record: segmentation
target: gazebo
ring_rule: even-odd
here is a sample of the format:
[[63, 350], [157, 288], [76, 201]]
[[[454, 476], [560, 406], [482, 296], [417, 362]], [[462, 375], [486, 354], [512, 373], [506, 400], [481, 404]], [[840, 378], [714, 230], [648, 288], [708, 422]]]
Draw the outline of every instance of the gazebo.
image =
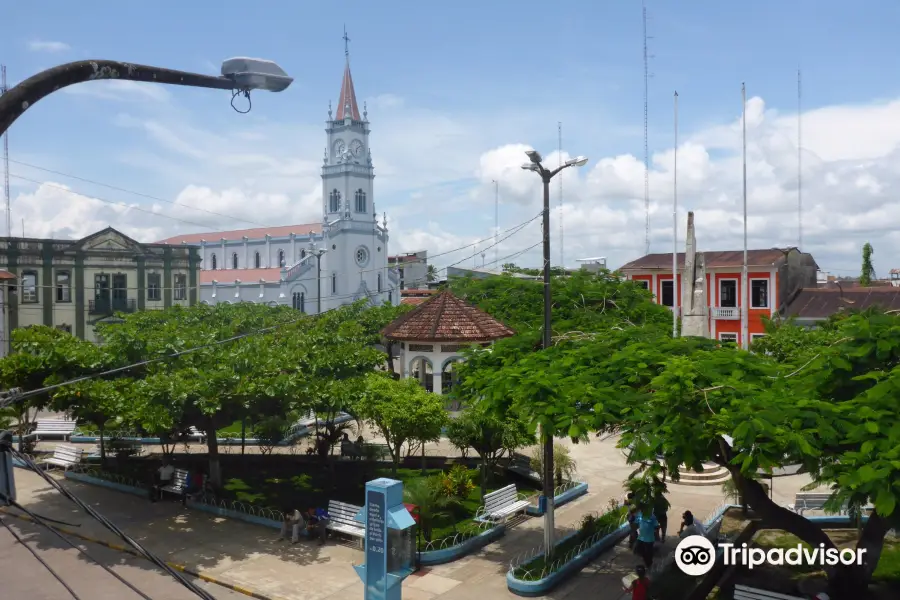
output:
[[465, 359], [459, 352], [464, 348], [476, 345], [484, 347], [499, 339], [514, 335], [514, 331], [485, 312], [469, 304], [448, 291], [443, 291], [428, 299], [409, 312], [389, 324], [382, 332], [384, 338], [399, 344], [399, 360], [395, 362], [395, 370], [404, 378], [415, 377], [426, 390], [438, 394], [449, 391], [456, 381], [453, 369], [453, 364]]

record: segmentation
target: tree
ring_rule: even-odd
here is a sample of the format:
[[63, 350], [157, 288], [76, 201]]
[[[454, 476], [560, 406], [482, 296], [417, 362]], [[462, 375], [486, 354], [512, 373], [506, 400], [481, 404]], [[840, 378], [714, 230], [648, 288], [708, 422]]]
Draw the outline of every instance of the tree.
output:
[[448, 419], [440, 396], [427, 392], [413, 379], [395, 380], [382, 373], [368, 375], [365, 390], [358, 405], [359, 415], [377, 428], [387, 445], [392, 459], [392, 473], [396, 475], [401, 456], [401, 449], [404, 444], [412, 440], [432, 440], [440, 437], [441, 431]]
[[860, 286], [867, 286], [871, 285], [872, 281], [875, 277], [875, 273], [872, 261], [873, 248], [869, 242], [864, 244], [862, 251], [862, 266], [859, 280]]
[[[556, 485], [559, 486], [568, 481], [573, 481], [577, 471], [577, 466], [571, 455], [568, 447], [561, 444], [554, 444], [553, 469], [556, 481]], [[532, 470], [538, 473], [543, 473], [543, 448], [537, 447], [534, 450], [530, 459], [530, 465]]]
[[482, 495], [486, 494], [495, 468], [500, 459], [518, 449], [534, 444], [535, 440], [533, 433], [529, 433], [527, 424], [513, 415], [498, 416], [478, 405], [466, 408], [457, 418], [451, 420], [447, 428], [447, 437], [450, 443], [461, 450], [470, 448], [479, 454], [481, 462], [481, 489]]
[[427, 273], [426, 277], [428, 283], [430, 283], [438, 280], [438, 273], [437, 268], [433, 265], [427, 265]]

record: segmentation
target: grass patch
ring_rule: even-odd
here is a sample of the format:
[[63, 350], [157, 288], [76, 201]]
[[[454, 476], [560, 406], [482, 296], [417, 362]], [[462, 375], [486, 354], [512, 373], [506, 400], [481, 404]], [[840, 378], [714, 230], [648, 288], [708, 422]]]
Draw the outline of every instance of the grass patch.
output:
[[[554, 545], [553, 560], [564, 557], [585, 541], [596, 535], [601, 539], [603, 535], [613, 532], [624, 522], [628, 508], [624, 506], [620, 506], [609, 511], [598, 517], [588, 516], [583, 520], [581, 528], [573, 535]], [[546, 555], [540, 555], [516, 568], [513, 576], [520, 580], [531, 581], [540, 579], [547, 564]]]

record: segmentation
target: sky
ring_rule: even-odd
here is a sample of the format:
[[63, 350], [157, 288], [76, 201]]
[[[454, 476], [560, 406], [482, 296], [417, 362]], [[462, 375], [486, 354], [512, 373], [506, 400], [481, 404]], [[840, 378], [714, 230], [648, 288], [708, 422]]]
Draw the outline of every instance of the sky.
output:
[[[555, 8], [529, 0], [443, 3], [347, 0], [336, 6], [275, 0], [254, 5], [225, 0], [215, 4], [155, 1], [152, 12], [133, 3], [95, 3], [92, 10], [61, 0], [5, 6], [0, 62], [7, 66], [10, 87], [51, 66], [73, 61], [102, 58], [217, 75], [223, 59], [241, 55], [274, 60], [296, 80], [284, 93], [253, 92], [251, 112], [238, 115], [228, 92], [120, 81], [84, 83], [57, 91], [29, 109], [9, 130], [12, 233], [32, 237], [80, 238], [110, 225], [145, 243], [182, 233], [308, 223], [322, 219], [321, 177], [328, 103], [336, 104], [344, 65], [344, 26], [349, 37], [350, 62], [359, 103], [367, 105], [375, 173], [375, 206], [389, 220], [391, 253], [427, 250], [434, 265], [540, 264], [540, 177], [521, 169], [527, 148], [538, 149], [549, 167], [578, 154], [591, 159], [585, 167], [566, 169], [551, 182], [551, 262], [575, 266], [579, 258], [605, 256], [613, 269], [645, 254], [643, 33], [641, 1], [569, 2]], [[677, 189], [678, 249], [683, 251], [687, 210], [694, 210], [699, 250], [740, 250], [743, 242], [742, 82], [746, 82], [747, 226], [750, 248], [798, 246], [812, 254], [822, 270], [845, 276], [858, 275], [862, 244], [872, 243], [877, 276], [900, 267], [900, 148], [900, 80], [893, 76], [900, 47], [900, 3], [871, 0], [864, 11], [834, 0], [761, 1], [740, 4], [709, 0], [676, 3], [647, 1], [649, 48], [648, 127], [651, 252], [672, 252], [674, 198]], [[498, 199], [500, 243], [492, 247]], [[802, 100], [798, 105], [798, 68], [802, 73]], [[798, 162], [798, 123], [803, 128]]]

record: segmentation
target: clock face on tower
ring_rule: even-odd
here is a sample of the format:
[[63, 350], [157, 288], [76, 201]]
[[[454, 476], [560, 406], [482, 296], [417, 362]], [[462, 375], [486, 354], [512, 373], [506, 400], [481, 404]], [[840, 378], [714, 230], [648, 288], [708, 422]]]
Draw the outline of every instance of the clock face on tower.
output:
[[336, 157], [340, 157], [343, 155], [345, 148], [345, 144], [342, 140], [338, 140], [334, 145], [334, 151], [333, 155]]
[[355, 157], [359, 157], [363, 149], [363, 145], [361, 141], [356, 139], [351, 142], [350, 146], [350, 150]]

